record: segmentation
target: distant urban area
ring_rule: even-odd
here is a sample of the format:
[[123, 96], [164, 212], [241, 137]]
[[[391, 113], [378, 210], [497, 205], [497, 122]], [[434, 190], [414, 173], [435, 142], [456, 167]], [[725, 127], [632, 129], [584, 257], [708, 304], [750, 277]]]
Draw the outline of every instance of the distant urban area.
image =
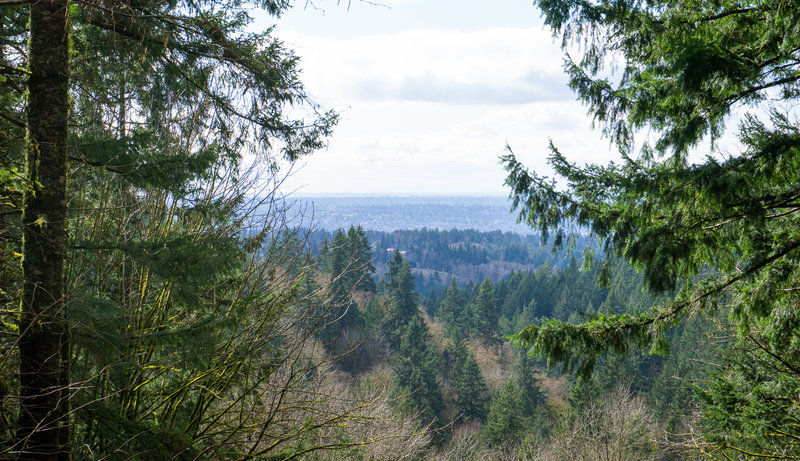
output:
[[521, 234], [530, 234], [535, 232], [526, 225], [517, 223], [517, 214], [511, 212], [511, 204], [507, 197], [453, 197], [395, 196], [329, 196], [297, 198], [296, 209], [304, 214], [303, 220], [318, 229], [334, 230], [360, 224], [366, 229], [387, 232], [402, 229], [420, 229], [424, 228], [444, 230], [459, 229], [472, 229], [485, 232], [492, 231], [514, 232]]

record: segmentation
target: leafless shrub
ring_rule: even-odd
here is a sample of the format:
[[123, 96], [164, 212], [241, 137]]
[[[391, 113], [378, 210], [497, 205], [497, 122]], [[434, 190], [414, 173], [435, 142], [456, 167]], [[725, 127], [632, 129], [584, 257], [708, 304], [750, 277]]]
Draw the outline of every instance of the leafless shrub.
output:
[[657, 459], [658, 445], [658, 430], [653, 416], [644, 399], [633, 394], [628, 385], [621, 385], [609, 396], [591, 405], [579, 414], [564, 418], [561, 425], [547, 442], [524, 453], [524, 459], [569, 461], [573, 460], [636, 461]]

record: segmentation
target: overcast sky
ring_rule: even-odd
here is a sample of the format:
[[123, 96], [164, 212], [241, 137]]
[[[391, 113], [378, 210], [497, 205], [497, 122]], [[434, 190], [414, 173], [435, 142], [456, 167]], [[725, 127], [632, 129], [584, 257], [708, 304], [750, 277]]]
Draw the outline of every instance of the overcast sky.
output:
[[301, 56], [302, 79], [312, 100], [341, 114], [341, 120], [329, 142], [329, 147], [303, 160], [283, 186], [284, 193], [307, 194], [507, 195], [504, 172], [498, 160], [508, 142], [520, 159], [538, 171], [544, 172], [549, 138], [574, 161], [606, 163], [616, 157], [598, 131], [591, 129], [591, 120], [567, 86], [562, 67], [562, 53], [529, 0], [460, 1], [452, 0], [385, 0], [386, 7], [353, 0], [348, 11], [346, 0], [337, 5], [335, 0], [317, 0], [317, 9], [299, 2], [277, 22], [275, 33]]

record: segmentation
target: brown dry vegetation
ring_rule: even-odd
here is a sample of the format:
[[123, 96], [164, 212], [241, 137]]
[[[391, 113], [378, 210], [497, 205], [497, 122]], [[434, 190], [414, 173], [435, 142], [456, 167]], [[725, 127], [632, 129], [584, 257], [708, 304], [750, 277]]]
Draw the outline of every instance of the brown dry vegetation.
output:
[[468, 340], [468, 346], [473, 352], [479, 367], [485, 379], [488, 390], [493, 393], [499, 390], [503, 385], [510, 374], [513, 364], [513, 352], [512, 347], [507, 343], [493, 344], [487, 344], [478, 339]]
[[548, 405], [556, 412], [563, 410], [567, 404], [567, 398], [569, 394], [569, 384], [564, 376], [553, 377], [543, 373], [538, 376], [540, 380], [542, 390], [547, 396]]

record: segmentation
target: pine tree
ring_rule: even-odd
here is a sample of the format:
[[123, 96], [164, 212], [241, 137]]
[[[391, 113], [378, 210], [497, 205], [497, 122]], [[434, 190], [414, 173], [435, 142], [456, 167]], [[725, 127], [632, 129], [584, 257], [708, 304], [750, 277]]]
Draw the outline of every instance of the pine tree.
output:
[[334, 233], [333, 238], [326, 254], [324, 266], [329, 270], [331, 279], [329, 299], [325, 304], [323, 314], [326, 318], [325, 325], [318, 333], [319, 337], [329, 348], [333, 346], [338, 336], [344, 329], [362, 326], [363, 320], [360, 312], [352, 296], [360, 277], [356, 268], [359, 263], [354, 259], [352, 251], [352, 240], [340, 229]]
[[517, 381], [523, 400], [523, 405], [526, 415], [534, 416], [542, 408], [547, 405], [547, 401], [546, 396], [541, 388], [541, 381], [536, 375], [536, 370], [532, 359], [523, 351], [517, 354], [514, 364], [514, 370]]
[[478, 365], [474, 355], [461, 340], [459, 346], [465, 349], [460, 356], [460, 360], [455, 363], [452, 373], [455, 375], [455, 385], [457, 394], [456, 403], [459, 411], [464, 418], [471, 419], [483, 420], [486, 414], [487, 397], [488, 393], [484, 378]]
[[435, 288], [431, 288], [427, 296], [423, 297], [422, 303], [427, 313], [431, 316], [435, 316], [438, 310], [440, 302], [440, 297]]
[[361, 225], [356, 227], [352, 226], [348, 229], [347, 233], [349, 252], [352, 256], [353, 262], [353, 267], [354, 289], [369, 292], [375, 292], [376, 290], [374, 275], [376, 269], [373, 263], [373, 255], [371, 246], [364, 230]]
[[794, 363], [787, 363], [761, 348], [748, 347], [736, 347], [727, 351], [724, 366], [712, 368], [703, 388], [695, 394], [701, 410], [699, 426], [711, 444], [711, 448], [725, 457], [733, 458], [750, 453], [763, 454], [762, 458], [791, 459], [800, 455], [800, 449], [791, 441], [800, 436], [797, 424], [800, 409], [795, 397], [800, 385], [796, 368], [787, 370], [784, 366], [795, 367]]
[[537, 317], [537, 302], [533, 299], [524, 306], [522, 310], [515, 314], [512, 320], [513, 329], [512, 333], [518, 332], [534, 322]]

